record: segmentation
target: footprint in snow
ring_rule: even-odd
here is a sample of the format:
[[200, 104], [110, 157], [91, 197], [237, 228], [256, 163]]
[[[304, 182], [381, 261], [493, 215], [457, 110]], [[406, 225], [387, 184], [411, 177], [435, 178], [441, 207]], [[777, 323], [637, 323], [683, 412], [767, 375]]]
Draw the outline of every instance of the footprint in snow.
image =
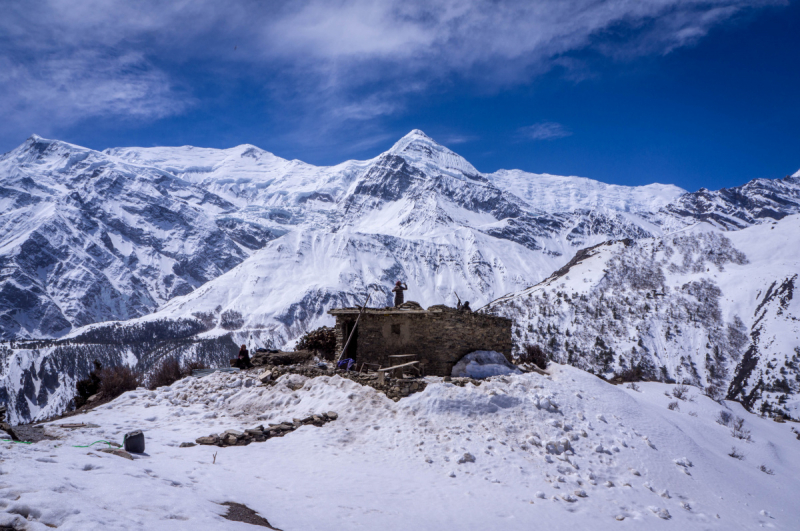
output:
[[667, 520], [671, 518], [671, 516], [667, 509], [653, 506], [652, 506], [648, 508], [650, 509], [650, 511], [660, 518]]

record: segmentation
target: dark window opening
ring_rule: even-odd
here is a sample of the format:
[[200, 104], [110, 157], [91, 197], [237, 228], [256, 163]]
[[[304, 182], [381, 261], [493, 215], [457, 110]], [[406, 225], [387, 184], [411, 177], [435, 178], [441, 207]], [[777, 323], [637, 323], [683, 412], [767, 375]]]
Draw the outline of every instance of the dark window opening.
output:
[[343, 358], [350, 358], [354, 360], [356, 359], [357, 350], [358, 328], [359, 327], [355, 327], [355, 332], [354, 329], [355, 322], [347, 322], [345, 325], [345, 332], [344, 341], [346, 342], [352, 331], [352, 336], [344, 354]]
[[396, 335], [400, 335], [401, 331], [401, 327], [400, 324], [392, 324], [391, 327], [391, 333]]

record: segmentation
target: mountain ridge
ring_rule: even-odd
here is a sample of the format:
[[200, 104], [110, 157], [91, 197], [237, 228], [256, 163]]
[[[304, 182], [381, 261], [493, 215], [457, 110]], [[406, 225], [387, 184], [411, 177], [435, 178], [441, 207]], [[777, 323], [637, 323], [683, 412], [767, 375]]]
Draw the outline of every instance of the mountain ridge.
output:
[[[524, 173], [482, 174], [463, 158], [416, 129], [375, 158], [322, 167], [284, 159], [250, 145], [221, 150], [202, 148], [113, 148], [100, 152], [34, 137], [0, 160], [0, 321], [4, 339], [17, 341], [3, 349], [0, 379], [8, 389], [7, 401], [19, 419], [41, 418], [66, 406], [76, 379], [86, 376], [93, 356], [109, 364], [127, 363], [147, 372], [167, 350], [175, 356], [225, 364], [236, 344], [275, 347], [289, 345], [305, 331], [331, 322], [326, 310], [339, 306], [360, 304], [371, 291], [375, 305], [391, 305], [391, 286], [396, 279], [406, 281], [411, 289], [407, 296], [425, 306], [456, 303], [456, 292], [476, 308], [534, 285], [568, 263], [578, 251], [612, 240], [662, 239], [704, 223], [724, 233], [800, 213], [798, 179], [762, 180], [723, 192], [686, 192], [673, 186], [621, 187], [578, 178], [549, 176], [528, 191], [518, 185]], [[122, 338], [145, 338], [154, 336], [176, 339], [142, 348], [126, 345]], [[730, 353], [722, 364], [732, 373]]]

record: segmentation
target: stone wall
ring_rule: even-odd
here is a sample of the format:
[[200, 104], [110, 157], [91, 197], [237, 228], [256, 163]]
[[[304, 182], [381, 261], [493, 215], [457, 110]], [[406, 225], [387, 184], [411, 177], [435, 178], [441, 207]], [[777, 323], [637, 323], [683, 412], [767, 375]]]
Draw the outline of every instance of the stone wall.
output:
[[[358, 325], [355, 351], [357, 362], [377, 363], [386, 368], [403, 362], [390, 360], [388, 356], [398, 354], [416, 354], [425, 375], [449, 376], [454, 364], [467, 353], [477, 350], [494, 350], [502, 353], [511, 361], [512, 340], [511, 319], [445, 308], [437, 311], [415, 310], [368, 310], [362, 315]], [[347, 338], [346, 334], [358, 315], [357, 311], [331, 310], [337, 319], [335, 330], [337, 341], [337, 352], [341, 351]]]

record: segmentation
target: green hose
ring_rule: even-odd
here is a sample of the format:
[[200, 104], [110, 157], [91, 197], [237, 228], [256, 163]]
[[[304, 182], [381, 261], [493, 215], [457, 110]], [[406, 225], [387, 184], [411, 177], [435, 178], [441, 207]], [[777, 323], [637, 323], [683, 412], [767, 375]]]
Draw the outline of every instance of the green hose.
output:
[[112, 446], [113, 443], [111, 443], [108, 441], [103, 440], [99, 440], [94, 442], [89, 445], [83, 446], [74, 446], [72, 447], [79, 448], [87, 448], [92, 446], [95, 444], [102, 443]]
[[[112, 446], [115, 444], [104, 440], [99, 440], [85, 446], [77, 445], [72, 447], [79, 448], [89, 448], [95, 444], [102, 443]], [[33, 444], [33, 442], [16, 441], [9, 439], [0, 439], [0, 441], [4, 442], [8, 442], [24, 444]]]

